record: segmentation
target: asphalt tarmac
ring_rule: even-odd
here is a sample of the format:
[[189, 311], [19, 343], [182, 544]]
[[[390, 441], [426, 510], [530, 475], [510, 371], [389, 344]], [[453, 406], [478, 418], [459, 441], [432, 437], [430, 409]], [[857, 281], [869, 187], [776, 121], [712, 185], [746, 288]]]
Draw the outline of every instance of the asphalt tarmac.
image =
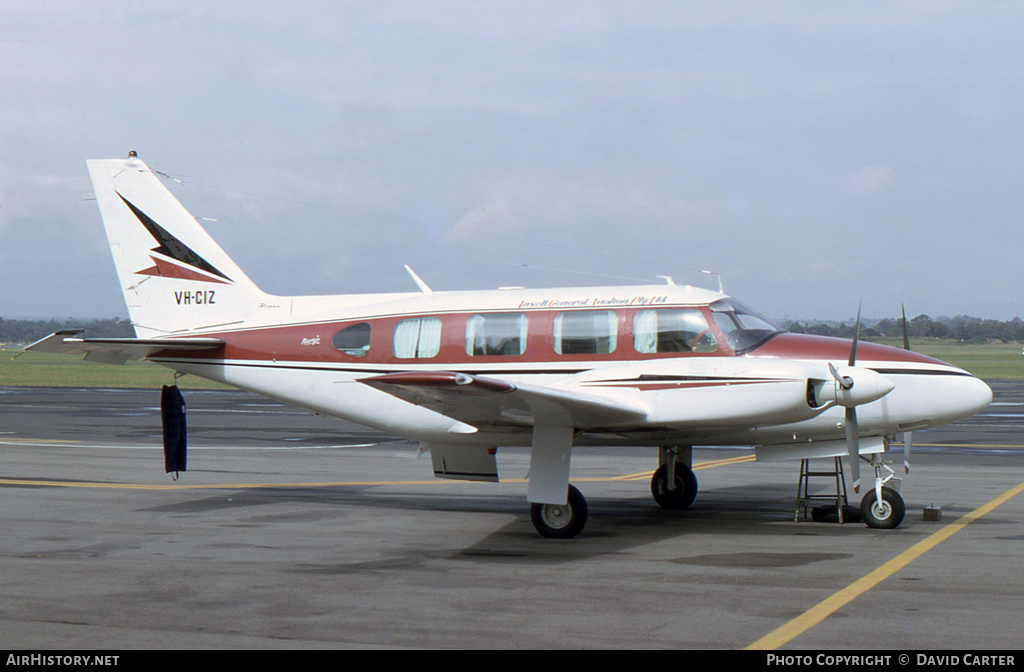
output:
[[[57, 649], [524, 648], [662, 648], [870, 650], [893, 655], [932, 648], [978, 652], [1021, 648], [1024, 593], [1020, 561], [1024, 544], [1024, 429], [1024, 383], [994, 382], [995, 402], [987, 412], [939, 430], [916, 432], [912, 471], [902, 482], [908, 517], [898, 530], [878, 531], [857, 523], [793, 522], [799, 463], [754, 463], [750, 449], [694, 449], [701, 492], [687, 512], [664, 512], [651, 499], [648, 480], [658, 458], [651, 449], [576, 449], [571, 480], [587, 497], [591, 518], [580, 537], [567, 541], [543, 539], [531, 527], [526, 496], [527, 450], [499, 450], [500, 485], [434, 480], [428, 455], [416, 460], [416, 445], [241, 392], [188, 392], [189, 468], [175, 480], [163, 470], [158, 391], [0, 387], [0, 649]], [[923, 509], [941, 506], [941, 521], [924, 522]]]

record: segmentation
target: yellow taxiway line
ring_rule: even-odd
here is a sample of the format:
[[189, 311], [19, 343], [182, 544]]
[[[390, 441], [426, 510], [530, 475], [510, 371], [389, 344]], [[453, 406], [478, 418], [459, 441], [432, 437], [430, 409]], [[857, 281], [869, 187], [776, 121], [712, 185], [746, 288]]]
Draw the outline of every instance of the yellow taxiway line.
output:
[[[445, 479], [391, 481], [353, 481], [270, 483], [262, 484], [258, 483], [182, 484], [151, 484], [109, 483], [95, 482], [0, 478], [0, 486], [76, 487], [81, 488], [140, 490], [156, 491], [191, 490], [301, 488], [375, 486], [443, 485], [471, 482]], [[639, 480], [652, 477], [653, 470], [620, 476], [573, 479], [578, 482], [608, 482], [628, 480]], [[755, 460], [753, 454], [739, 457], [694, 464], [693, 470], [705, 469]], [[505, 479], [500, 483], [528, 483], [527, 479]]]
[[406, 485], [431, 485], [438, 484], [439, 480], [417, 481], [371, 481], [270, 483], [266, 484], [250, 483], [191, 484], [149, 484], [109, 483], [78, 481], [61, 481], [0, 478], [0, 486], [30, 486], [141, 490], [155, 491], [160, 490], [202, 490], [225, 489], [255, 489], [363, 486]]
[[774, 650], [788, 643], [861, 595], [888, 578], [972, 523], [1024, 491], [1024, 481], [994, 499], [942, 528], [865, 576], [827, 598], [799, 616], [746, 647], [747, 650]]
[[[750, 462], [756, 460], [753, 454], [730, 458], [699, 463], [693, 465], [692, 469], [695, 471], [746, 462]], [[642, 480], [651, 478], [655, 474], [653, 470], [620, 476], [607, 478], [581, 479], [573, 479], [583, 481], [619, 481]]]

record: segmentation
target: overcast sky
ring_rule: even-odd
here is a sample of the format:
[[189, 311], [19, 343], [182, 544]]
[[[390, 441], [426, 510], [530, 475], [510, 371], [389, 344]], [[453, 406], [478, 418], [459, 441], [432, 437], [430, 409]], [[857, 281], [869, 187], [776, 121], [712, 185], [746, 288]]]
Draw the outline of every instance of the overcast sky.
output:
[[169, 186], [219, 242], [266, 292], [296, 294], [416, 290], [402, 266], [409, 263], [434, 290], [661, 282], [658, 276], [715, 287], [699, 268], [720, 272], [726, 292], [777, 318], [849, 319], [863, 299], [865, 316], [931, 315], [1022, 316], [1024, 163], [1024, 5], [1017, 2], [446, 2], [58, 1], [0, 2], [0, 316], [126, 317], [84, 160], [123, 157], [132, 149], [152, 167], [179, 179]]

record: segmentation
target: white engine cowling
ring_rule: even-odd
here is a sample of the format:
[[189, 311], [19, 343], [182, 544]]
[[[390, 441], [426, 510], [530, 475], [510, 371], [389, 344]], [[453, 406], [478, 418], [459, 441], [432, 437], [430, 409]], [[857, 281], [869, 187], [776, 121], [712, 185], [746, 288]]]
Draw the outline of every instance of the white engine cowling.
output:
[[872, 402], [885, 396], [895, 388], [895, 384], [877, 372], [865, 368], [845, 366], [834, 369], [839, 379], [830, 376], [828, 380], [813, 381], [815, 403], [819, 407], [830, 402], [849, 408]]

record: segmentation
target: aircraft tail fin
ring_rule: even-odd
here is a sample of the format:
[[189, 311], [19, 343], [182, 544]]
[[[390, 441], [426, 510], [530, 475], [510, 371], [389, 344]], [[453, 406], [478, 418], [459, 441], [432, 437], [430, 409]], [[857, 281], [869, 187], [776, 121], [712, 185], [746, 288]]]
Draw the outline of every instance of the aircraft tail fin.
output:
[[140, 338], [208, 330], [223, 326], [245, 322], [267, 298], [167, 189], [153, 171], [132, 152], [127, 159], [91, 160], [87, 162], [118, 275], [131, 319]]

